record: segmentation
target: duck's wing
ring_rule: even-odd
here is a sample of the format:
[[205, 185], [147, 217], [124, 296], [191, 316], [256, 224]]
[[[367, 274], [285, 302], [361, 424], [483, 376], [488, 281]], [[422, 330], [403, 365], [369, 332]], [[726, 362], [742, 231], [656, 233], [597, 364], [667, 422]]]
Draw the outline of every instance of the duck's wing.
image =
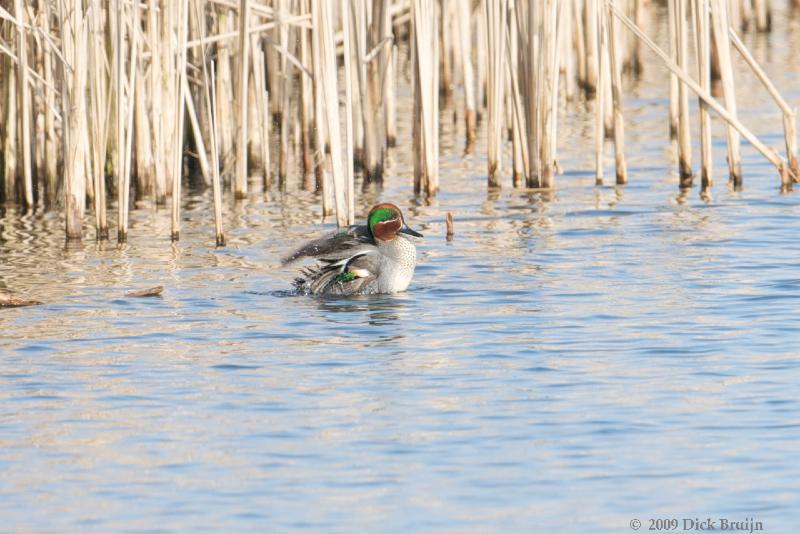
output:
[[304, 257], [311, 257], [326, 261], [338, 261], [352, 257], [369, 249], [375, 247], [375, 243], [366, 225], [355, 225], [318, 239], [310, 241], [282, 260], [282, 264], [286, 265]]
[[300, 289], [306, 290], [313, 294], [351, 295], [360, 293], [373, 281], [377, 278], [378, 268], [380, 260], [377, 248], [372, 247], [360, 251], [352, 256], [338, 260], [323, 259], [317, 267], [306, 268], [303, 272], [306, 278], [298, 279], [296, 286]]

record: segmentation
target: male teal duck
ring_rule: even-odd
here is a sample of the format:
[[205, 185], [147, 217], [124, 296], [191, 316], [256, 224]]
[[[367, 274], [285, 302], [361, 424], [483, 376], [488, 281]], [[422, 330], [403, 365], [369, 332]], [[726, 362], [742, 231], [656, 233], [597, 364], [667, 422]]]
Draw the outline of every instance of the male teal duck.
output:
[[302, 269], [302, 276], [295, 280], [294, 285], [301, 292], [314, 295], [337, 295], [341, 296], [403, 292], [408, 287], [414, 272], [416, 261], [416, 248], [414, 242], [424, 237], [406, 225], [401, 211], [396, 205], [389, 203], [379, 203], [370, 210], [366, 225], [355, 225], [342, 229], [331, 235], [308, 242], [292, 254], [283, 260], [283, 266], [305, 257], [311, 257], [317, 260], [317, 265]]

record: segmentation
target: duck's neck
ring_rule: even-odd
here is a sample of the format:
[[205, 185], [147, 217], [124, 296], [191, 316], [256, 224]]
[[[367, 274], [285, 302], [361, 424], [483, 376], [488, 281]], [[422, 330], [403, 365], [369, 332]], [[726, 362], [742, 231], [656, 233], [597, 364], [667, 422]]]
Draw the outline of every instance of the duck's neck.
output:
[[391, 259], [398, 264], [414, 265], [416, 258], [416, 246], [408, 240], [402, 237], [397, 237], [390, 241], [378, 241], [378, 247], [383, 255]]

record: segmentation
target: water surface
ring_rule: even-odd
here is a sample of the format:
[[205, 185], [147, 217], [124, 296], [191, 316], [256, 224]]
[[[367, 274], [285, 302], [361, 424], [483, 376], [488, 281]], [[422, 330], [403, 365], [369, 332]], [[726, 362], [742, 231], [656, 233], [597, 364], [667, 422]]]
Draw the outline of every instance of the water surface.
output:
[[[480, 138], [474, 154], [463, 156], [463, 125], [452, 121], [453, 105], [442, 112], [441, 193], [430, 206], [411, 194], [411, 160], [408, 146], [392, 151], [385, 186], [358, 197], [360, 217], [379, 199], [398, 203], [412, 226], [426, 234], [415, 279], [403, 295], [318, 300], [289, 292], [293, 269], [280, 267], [280, 258], [301, 242], [334, 227], [321, 220], [318, 198], [291, 179], [286, 192], [256, 192], [239, 204], [226, 196], [227, 247], [214, 249], [210, 191], [193, 191], [186, 200], [180, 243], [169, 243], [169, 212], [145, 202], [132, 211], [129, 243], [95, 242], [88, 221], [86, 242], [65, 247], [58, 213], [22, 214], [8, 207], [0, 221], [0, 287], [46, 302], [40, 307], [0, 310], [0, 530], [12, 532], [135, 531], [519, 531], [628, 532], [631, 519], [668, 518], [756, 518], [771, 532], [789, 532], [800, 518], [800, 463], [796, 461], [800, 422], [800, 263], [798, 193], [779, 194], [779, 176], [752, 149], [744, 148], [745, 190], [735, 192], [726, 185], [722, 130], [715, 124], [715, 185], [710, 202], [677, 190], [674, 149], [667, 138], [665, 72], [650, 63], [641, 81], [627, 80], [626, 120], [630, 185], [593, 187], [591, 103], [577, 102], [559, 124], [559, 159], [565, 170], [553, 195], [511, 189], [485, 191], [485, 139]], [[798, 103], [798, 21], [776, 16], [772, 36], [747, 36], [748, 44], [793, 105]], [[780, 116], [752, 78], [741, 76], [740, 110], [744, 121], [770, 144], [781, 147]], [[125, 292], [164, 284], [163, 297], [132, 299]], [[457, 233], [452, 243], [444, 238], [444, 214], [454, 213]], [[408, 86], [400, 90], [402, 106], [410, 107]], [[400, 138], [411, 139], [406, 121]]]

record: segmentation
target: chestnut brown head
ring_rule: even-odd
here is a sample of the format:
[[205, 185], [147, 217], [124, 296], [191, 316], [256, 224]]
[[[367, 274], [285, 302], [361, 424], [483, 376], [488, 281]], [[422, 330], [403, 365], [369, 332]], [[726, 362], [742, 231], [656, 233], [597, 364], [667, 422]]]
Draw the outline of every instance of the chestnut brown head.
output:
[[423, 235], [411, 229], [405, 224], [402, 213], [396, 205], [389, 203], [381, 203], [372, 208], [367, 218], [369, 230], [374, 238], [381, 241], [390, 241], [402, 234], [421, 238]]

